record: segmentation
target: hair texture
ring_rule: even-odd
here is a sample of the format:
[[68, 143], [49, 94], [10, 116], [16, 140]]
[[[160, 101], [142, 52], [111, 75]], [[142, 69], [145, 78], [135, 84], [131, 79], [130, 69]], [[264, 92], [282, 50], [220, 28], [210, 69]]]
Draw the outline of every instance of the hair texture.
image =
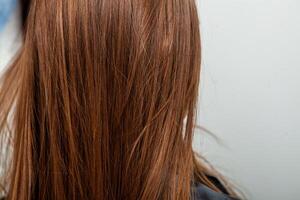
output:
[[82, 0], [78, 1], [58, 0], [23, 0], [24, 40], [22, 48], [12, 64], [7, 68], [1, 79], [0, 97], [1, 165], [6, 166], [1, 172], [3, 190], [9, 200], [22, 200], [41, 199], [46, 200], [97, 199], [123, 200], [192, 199], [191, 187], [194, 181], [199, 181], [215, 190], [219, 190], [205, 176], [210, 173], [208, 168], [198, 160], [192, 149], [193, 132], [195, 127], [195, 109], [197, 100], [200, 70], [200, 37], [198, 16], [194, 0]]

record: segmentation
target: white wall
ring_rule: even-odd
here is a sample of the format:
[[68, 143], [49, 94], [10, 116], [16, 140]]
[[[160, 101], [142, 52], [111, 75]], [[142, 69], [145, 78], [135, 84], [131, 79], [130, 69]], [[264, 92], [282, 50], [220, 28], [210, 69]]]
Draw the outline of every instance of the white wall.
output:
[[249, 199], [260, 200], [300, 200], [300, 68], [300, 0], [197, 0], [200, 10], [203, 45], [203, 60], [201, 94], [199, 106], [200, 111], [198, 123], [213, 132], [222, 140], [225, 146], [221, 146], [212, 140], [197, 133], [195, 144], [195, 148], [203, 153], [214, 164], [232, 179], [247, 194]]

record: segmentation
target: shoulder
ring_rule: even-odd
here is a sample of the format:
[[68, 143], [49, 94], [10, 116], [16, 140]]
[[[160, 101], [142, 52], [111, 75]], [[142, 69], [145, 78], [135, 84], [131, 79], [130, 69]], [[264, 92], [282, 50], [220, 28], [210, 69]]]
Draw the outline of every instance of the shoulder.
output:
[[219, 193], [212, 190], [206, 186], [202, 184], [197, 184], [199, 185], [194, 186], [193, 191], [193, 200], [234, 200], [227, 195], [223, 193]]
[[207, 175], [207, 178], [222, 192], [216, 192], [211, 189], [203, 184], [195, 182], [192, 189], [193, 191], [193, 200], [238, 200], [229, 196], [228, 192], [221, 182], [215, 177], [213, 176]]

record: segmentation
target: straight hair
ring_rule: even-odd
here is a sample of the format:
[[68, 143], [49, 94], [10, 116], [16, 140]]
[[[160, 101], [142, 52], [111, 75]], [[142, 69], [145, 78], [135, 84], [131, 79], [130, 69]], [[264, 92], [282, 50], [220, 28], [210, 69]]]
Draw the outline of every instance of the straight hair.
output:
[[192, 188], [195, 181], [200, 182], [217, 191], [219, 189], [206, 177], [213, 172], [193, 152], [192, 146], [199, 81], [201, 56], [199, 22], [195, 0], [83, 0], [79, 1], [39, 0], [22, 0], [24, 31], [24, 42], [14, 62], [7, 68], [1, 78], [0, 97], [1, 164], [3, 167], [1, 180], [2, 188], [8, 200], [28, 200], [35, 199], [52, 200], [103, 199], [118, 200], [122, 199], [137, 200], [170, 199], [174, 200], [193, 199]]

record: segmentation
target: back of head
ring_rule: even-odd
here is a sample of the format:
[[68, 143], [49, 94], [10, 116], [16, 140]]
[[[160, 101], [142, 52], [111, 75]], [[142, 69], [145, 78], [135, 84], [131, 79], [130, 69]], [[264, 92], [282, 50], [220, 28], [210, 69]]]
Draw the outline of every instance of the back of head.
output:
[[1, 181], [5, 186], [8, 199], [16, 200], [43, 199], [144, 199], [189, 199], [192, 180], [197, 169], [201, 175], [201, 164], [195, 164], [195, 159], [192, 149], [192, 141], [200, 68], [200, 46], [199, 23], [194, 0], [130, 0], [126, 1], [114, 0], [86, 0], [78, 1], [33, 0], [24, 2], [24, 44], [13, 64], [6, 71], [1, 80], [0, 103], [0, 117], [2, 137], [8, 139], [12, 152], [7, 160], [9, 168]]

